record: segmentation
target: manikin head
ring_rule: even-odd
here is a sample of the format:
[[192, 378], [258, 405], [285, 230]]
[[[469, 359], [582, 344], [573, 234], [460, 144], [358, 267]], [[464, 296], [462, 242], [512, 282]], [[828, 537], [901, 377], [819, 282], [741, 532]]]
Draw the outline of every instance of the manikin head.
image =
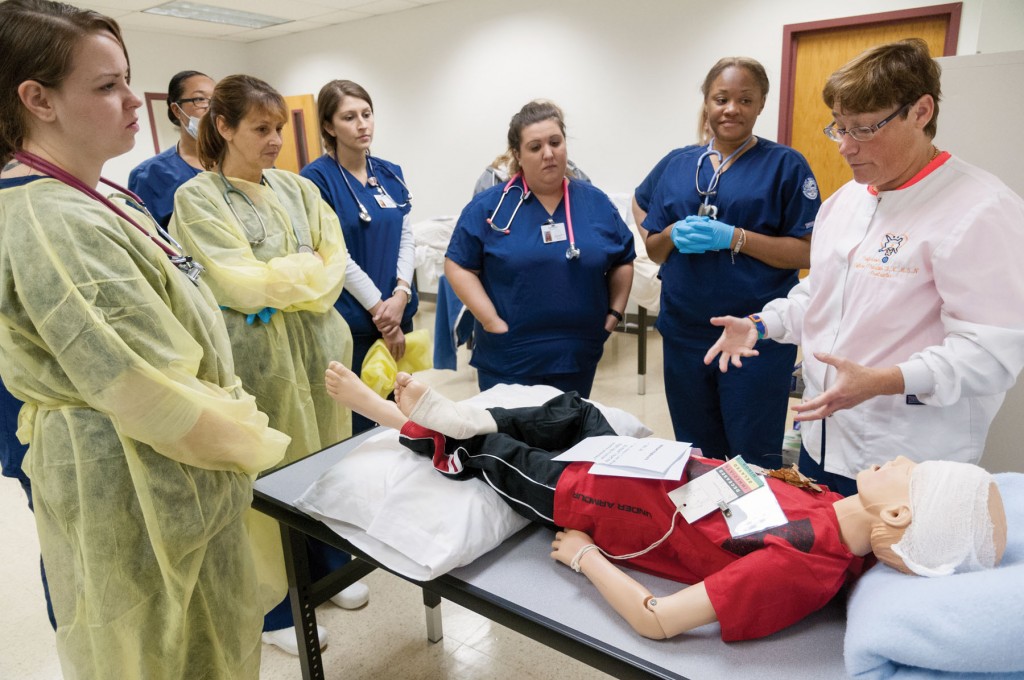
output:
[[872, 550], [879, 560], [905, 573], [931, 577], [995, 567], [1000, 561], [1006, 546], [1006, 517], [997, 486], [989, 473], [976, 465], [947, 461], [930, 461], [915, 463], [902, 456], [881, 466], [873, 466], [857, 475], [858, 495], [863, 506], [873, 517], [870, 538]]

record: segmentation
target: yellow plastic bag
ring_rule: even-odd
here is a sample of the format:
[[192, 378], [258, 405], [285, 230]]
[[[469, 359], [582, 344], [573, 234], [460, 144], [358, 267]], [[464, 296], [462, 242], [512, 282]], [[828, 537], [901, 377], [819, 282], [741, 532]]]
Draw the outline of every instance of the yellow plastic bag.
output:
[[411, 373], [432, 368], [432, 347], [429, 334], [426, 330], [422, 329], [405, 334], [406, 346], [405, 353], [401, 360], [396, 362], [382, 339], [375, 341], [366, 354], [361, 369], [361, 380], [383, 398], [387, 397], [394, 389], [397, 374], [399, 371]]

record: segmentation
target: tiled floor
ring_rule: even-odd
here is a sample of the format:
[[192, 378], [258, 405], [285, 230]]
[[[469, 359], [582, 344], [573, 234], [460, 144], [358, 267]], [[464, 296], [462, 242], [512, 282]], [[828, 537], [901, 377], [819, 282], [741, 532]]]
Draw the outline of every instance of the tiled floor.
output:
[[[427, 642], [420, 589], [392, 575], [376, 571], [365, 579], [371, 590], [370, 603], [360, 611], [344, 611], [328, 603], [317, 610], [318, 621], [329, 629], [330, 641], [323, 658], [327, 677], [340, 680], [499, 679], [503, 678], [568, 680], [609, 677], [447, 601], [442, 604], [445, 638], [437, 645]], [[33, 521], [18, 483], [0, 477], [0, 542], [4, 545], [0, 562], [0, 641], [0, 679], [53, 680], [61, 677], [55, 650], [53, 631], [46, 620], [38, 571], [38, 544]], [[593, 399], [632, 412], [652, 428], [656, 437], [673, 437], [664, 397], [661, 342], [657, 332], [648, 334], [648, 369], [645, 395], [637, 395], [637, 336], [615, 333], [607, 344], [592, 394]], [[468, 365], [468, 354], [461, 350], [458, 371], [427, 371], [417, 376], [454, 399], [464, 398], [477, 393], [475, 373]], [[289, 680], [301, 678], [298, 659], [264, 644], [261, 680]], [[424, 304], [416, 327], [433, 329], [433, 306]]]

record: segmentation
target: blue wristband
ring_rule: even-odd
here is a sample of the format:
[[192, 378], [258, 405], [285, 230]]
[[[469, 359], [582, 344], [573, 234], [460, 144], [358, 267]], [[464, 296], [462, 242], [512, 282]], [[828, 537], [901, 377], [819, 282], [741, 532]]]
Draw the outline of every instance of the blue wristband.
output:
[[758, 340], [763, 340], [766, 336], [767, 330], [766, 325], [760, 315], [756, 314], [753, 314], [746, 317], [754, 323], [758, 336]]

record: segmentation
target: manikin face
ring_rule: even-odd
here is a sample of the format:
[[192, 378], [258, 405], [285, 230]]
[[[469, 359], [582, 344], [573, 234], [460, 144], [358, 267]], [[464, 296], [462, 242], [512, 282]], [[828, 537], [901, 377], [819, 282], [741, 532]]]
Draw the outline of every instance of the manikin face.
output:
[[567, 157], [566, 141], [557, 121], [553, 119], [549, 119], [523, 127], [521, 134], [521, 142], [518, 152], [518, 160], [524, 176], [529, 186], [544, 189], [551, 189], [556, 185], [560, 185], [566, 173]]
[[374, 115], [369, 103], [362, 99], [351, 96], [343, 96], [332, 118], [324, 124], [325, 131], [334, 137], [339, 151], [366, 153], [372, 144], [374, 132]]
[[857, 475], [857, 492], [863, 506], [869, 510], [874, 509], [877, 513], [881, 508], [902, 505], [910, 506], [909, 487], [911, 475], [917, 464], [905, 457], [900, 456], [880, 466], [875, 464]]
[[[927, 121], [917, 124], [917, 108], [912, 106], [906, 118], [898, 115], [875, 133], [871, 140], [860, 143], [847, 134], [838, 145], [839, 152], [850, 166], [855, 182], [873, 186], [880, 190], [896, 189], [913, 177], [919, 169], [920, 155], [913, 152], [924, 139], [923, 126]], [[833, 114], [836, 127], [842, 129], [875, 125], [900, 108], [895, 106], [885, 110], [862, 113], [846, 113], [839, 107]]]
[[757, 119], [765, 104], [765, 95], [751, 73], [745, 68], [732, 66], [723, 70], [713, 82], [705, 100], [709, 126], [716, 140], [716, 147], [734, 148], [750, 137]]
[[[227, 151], [224, 164], [230, 164], [238, 170], [243, 170], [253, 174], [261, 174], [263, 170], [272, 168], [282, 148], [282, 130], [286, 121], [279, 113], [260, 109], [251, 109], [235, 129], [227, 128], [221, 117], [218, 121], [218, 127], [227, 143]], [[241, 176], [247, 172], [237, 172]]]
[[53, 120], [65, 148], [74, 149], [74, 154], [84, 163], [99, 165], [132, 149], [139, 129], [137, 111], [142, 101], [129, 89], [129, 69], [121, 46], [110, 33], [102, 32], [83, 37], [74, 50], [72, 69], [59, 88], [44, 88], [52, 104]]

